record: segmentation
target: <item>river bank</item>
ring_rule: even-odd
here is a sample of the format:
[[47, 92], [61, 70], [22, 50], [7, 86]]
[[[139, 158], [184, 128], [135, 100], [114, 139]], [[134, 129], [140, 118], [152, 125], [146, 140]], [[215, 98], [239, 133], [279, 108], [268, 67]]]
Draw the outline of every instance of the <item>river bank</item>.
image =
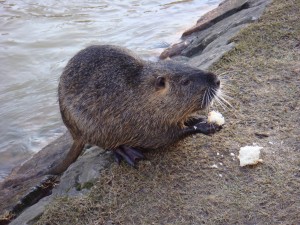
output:
[[[69, 185], [62, 195], [49, 205], [49, 201], [53, 200], [51, 196], [43, 199], [20, 215], [12, 224], [19, 224], [25, 221], [40, 224], [81, 224], [86, 223], [109, 224], [162, 224], [203, 224], [295, 224], [299, 221], [298, 210], [300, 206], [297, 199], [300, 194], [298, 188], [300, 183], [299, 176], [299, 129], [298, 106], [300, 65], [299, 40], [300, 29], [297, 21], [300, 5], [296, 1], [284, 2], [274, 0], [261, 19], [249, 20], [254, 23], [241, 32], [237, 32], [223, 43], [232, 50], [228, 53], [224, 53], [210, 68], [225, 80], [225, 87], [230, 93], [235, 110], [223, 112], [228, 121], [223, 131], [213, 137], [205, 137], [197, 135], [186, 140], [174, 149], [169, 149], [164, 152], [149, 152], [147, 156], [152, 160], [141, 162], [137, 171], [125, 165], [118, 166], [111, 163], [111, 158], [104, 152], [92, 148], [75, 163], [62, 177], [60, 187], [66, 177], [70, 177]], [[206, 36], [203, 40], [212, 40], [201, 50], [201, 33], [195, 33], [193, 38], [172, 57], [182, 61], [200, 63], [201, 52], [214, 44], [217, 50], [221, 45]], [[240, 146], [252, 144], [254, 142], [263, 147], [263, 164], [244, 168], [239, 168], [237, 156]], [[85, 159], [90, 154], [92, 160], [101, 160], [107, 157], [107, 162], [87, 171], [98, 171], [91, 180], [80, 180], [89, 176], [81, 174]], [[230, 16], [236, 17], [238, 13], [247, 15], [244, 10], [250, 11], [257, 4], [266, 1], [246, 1], [248, 5], [219, 21], [230, 20]], [[67, 134], [49, 148], [68, 149], [69, 139]], [[199, 50], [191, 55], [185, 53], [192, 43], [200, 43], [195, 48]], [[23, 168], [23, 175], [28, 173], [29, 169]], [[60, 157], [65, 152], [61, 150], [56, 156]], [[40, 153], [40, 160], [47, 158]], [[76, 179], [70, 178], [73, 171]], [[14, 176], [18, 176], [17, 169]], [[255, 17], [249, 14], [249, 18]], [[59, 193], [58, 189], [53, 191]], [[200, 32], [196, 27], [196, 32]]]

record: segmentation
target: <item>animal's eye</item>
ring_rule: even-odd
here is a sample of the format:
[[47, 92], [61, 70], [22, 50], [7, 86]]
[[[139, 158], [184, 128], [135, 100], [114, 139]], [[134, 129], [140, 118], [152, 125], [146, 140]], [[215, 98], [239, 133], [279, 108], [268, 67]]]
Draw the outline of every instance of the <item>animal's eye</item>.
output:
[[156, 87], [159, 88], [164, 88], [166, 84], [165, 85], [166, 81], [165, 78], [160, 76], [156, 78]]
[[183, 80], [182, 79], [181, 84], [185, 86], [189, 84], [190, 84], [191, 81], [187, 79], [188, 80]]

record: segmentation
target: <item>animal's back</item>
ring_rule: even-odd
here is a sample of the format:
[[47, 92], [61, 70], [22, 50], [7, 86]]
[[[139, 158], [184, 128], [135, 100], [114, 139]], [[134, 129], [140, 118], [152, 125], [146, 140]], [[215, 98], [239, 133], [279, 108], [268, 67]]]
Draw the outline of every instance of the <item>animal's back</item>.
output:
[[[68, 63], [60, 79], [59, 88], [59, 100], [61, 113], [65, 124], [69, 129], [74, 139], [83, 138], [87, 142], [95, 142], [96, 140], [101, 143], [101, 139], [109, 132], [105, 127], [108, 123], [118, 119], [119, 109], [126, 101], [126, 99], [132, 98], [127, 84], [133, 85], [138, 76], [142, 66], [142, 60], [125, 49], [108, 45], [103, 45], [99, 46], [91, 46], [77, 53]], [[124, 93], [127, 93], [125, 97]]]

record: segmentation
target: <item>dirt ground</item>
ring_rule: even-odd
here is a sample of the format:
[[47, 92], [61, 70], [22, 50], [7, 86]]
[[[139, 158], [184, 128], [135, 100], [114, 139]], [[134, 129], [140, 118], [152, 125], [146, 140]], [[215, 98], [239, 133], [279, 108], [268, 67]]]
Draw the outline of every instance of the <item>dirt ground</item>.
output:
[[[146, 154], [149, 160], [141, 162], [137, 170], [123, 164], [119, 166], [115, 164], [103, 172], [102, 177], [93, 186], [90, 194], [86, 197], [68, 198], [60, 198], [47, 208], [46, 213], [39, 219], [39, 224], [250, 224], [300, 224], [300, 108], [299, 104], [300, 90], [300, 0], [274, 0], [258, 23], [252, 24], [233, 39], [237, 44], [235, 49], [223, 57], [221, 61], [212, 68], [224, 80], [224, 88], [231, 97], [230, 101], [234, 108], [224, 109], [220, 106], [215, 106], [225, 115], [226, 125], [222, 131], [212, 137], [197, 135], [186, 139], [175, 147], [161, 151], [153, 151]], [[240, 147], [254, 143], [263, 147], [261, 157], [264, 162], [254, 166], [240, 167], [237, 156]]]

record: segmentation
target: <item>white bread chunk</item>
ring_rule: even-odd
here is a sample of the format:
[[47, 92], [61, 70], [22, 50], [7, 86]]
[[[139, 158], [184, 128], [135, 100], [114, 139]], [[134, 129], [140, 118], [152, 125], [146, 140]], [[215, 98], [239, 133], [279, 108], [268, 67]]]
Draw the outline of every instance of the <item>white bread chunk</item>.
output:
[[244, 146], [246, 147], [241, 147], [239, 152], [239, 156], [238, 157], [240, 161], [240, 166], [242, 167], [248, 165], [254, 165], [258, 163], [263, 161], [264, 160], [260, 159], [260, 150], [264, 147], [254, 146]]
[[225, 120], [223, 116], [220, 112], [215, 111], [211, 111], [210, 113], [209, 111], [207, 122], [210, 123], [218, 125], [218, 126], [222, 126], [225, 122]]

